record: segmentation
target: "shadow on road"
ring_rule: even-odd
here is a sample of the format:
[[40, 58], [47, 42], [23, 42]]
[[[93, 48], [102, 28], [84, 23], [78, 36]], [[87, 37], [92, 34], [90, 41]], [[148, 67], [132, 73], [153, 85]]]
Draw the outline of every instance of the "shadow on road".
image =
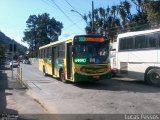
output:
[[1, 66], [0, 69], [0, 119], [2, 116], [2, 114], [16, 114], [17, 116], [18, 112], [18, 111], [12, 109], [8, 109], [7, 106], [7, 102], [6, 97], [10, 95], [12, 95], [12, 93], [7, 93], [6, 90], [12, 90], [12, 88], [9, 88], [8, 85], [8, 77], [6, 73], [5, 72], [7, 69]]
[[90, 82], [78, 83], [77, 83], [74, 85], [83, 89], [91, 89], [102, 90], [117, 91], [122, 91], [133, 92], [148, 93], [153, 93], [160, 92], [160, 88], [148, 85], [145, 82], [141, 81], [132, 81], [120, 80], [119, 78], [116, 78], [112, 79], [100, 81]]

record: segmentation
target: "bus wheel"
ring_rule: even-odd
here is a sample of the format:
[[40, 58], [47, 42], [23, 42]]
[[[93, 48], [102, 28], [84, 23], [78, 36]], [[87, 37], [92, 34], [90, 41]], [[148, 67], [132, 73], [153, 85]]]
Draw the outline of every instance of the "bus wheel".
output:
[[47, 75], [46, 72], [44, 65], [43, 67], [43, 75], [46, 76]]
[[64, 71], [62, 70], [60, 70], [60, 76], [59, 74], [60, 78], [60, 79], [62, 82], [66, 82], [64, 75]]
[[156, 86], [160, 86], [160, 69], [156, 68], [152, 68], [154, 69], [151, 69], [147, 72], [146, 77], [146, 82], [152, 85]]

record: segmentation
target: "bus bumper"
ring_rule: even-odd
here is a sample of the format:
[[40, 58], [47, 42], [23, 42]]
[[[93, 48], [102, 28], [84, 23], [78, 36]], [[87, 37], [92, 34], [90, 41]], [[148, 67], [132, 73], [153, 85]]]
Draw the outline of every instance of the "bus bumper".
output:
[[[110, 71], [109, 73], [101, 75], [93, 75], [95, 76], [91, 75], [93, 76], [83, 75], [76, 73], [74, 75], [74, 82], [80, 82], [87, 81], [91, 81], [104, 80], [111, 78], [112, 74]], [[98, 76], [98, 77], [97, 78], [97, 76]]]

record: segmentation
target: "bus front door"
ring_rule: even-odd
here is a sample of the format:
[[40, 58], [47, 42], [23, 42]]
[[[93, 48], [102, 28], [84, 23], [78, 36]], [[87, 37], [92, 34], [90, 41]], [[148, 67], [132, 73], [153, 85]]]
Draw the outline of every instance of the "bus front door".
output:
[[72, 43], [67, 43], [67, 56], [66, 60], [67, 66], [66, 64], [67, 68], [67, 78], [70, 79], [71, 79], [72, 75]]
[[56, 75], [56, 69], [55, 71], [56, 63], [57, 53], [57, 49], [58, 48], [54, 47], [52, 49], [52, 75]]

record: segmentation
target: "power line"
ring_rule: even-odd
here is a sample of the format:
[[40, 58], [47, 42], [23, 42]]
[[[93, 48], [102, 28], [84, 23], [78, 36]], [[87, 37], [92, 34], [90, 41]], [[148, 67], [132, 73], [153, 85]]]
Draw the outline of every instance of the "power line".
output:
[[57, 5], [59, 4], [55, 4], [57, 3], [53, 0], [50, 1], [60, 10], [58, 11], [60, 11], [64, 14], [69, 21], [75, 25], [80, 29], [82, 30], [70, 17], [60, 8], [61, 7]]
[[42, 0], [45, 4], [50, 5], [49, 3], [44, 0]]
[[[68, 26], [64, 28], [65, 30], [70, 28], [70, 27], [76, 26], [77, 28], [77, 25], [74, 25], [77, 23], [83, 20], [79, 20], [79, 21], [73, 23], [72, 21], [72, 25], [68, 25], [70, 26], [69, 28]], [[42, 0], [44, 3], [50, 6], [54, 7], [56, 7], [52, 4], [47, 3], [49, 2], [52, 3], [50, 2], [52, 1], [48, 0], [48, 2], [44, 1], [46, 0]], [[78, 26], [79, 29], [83, 30], [85, 29], [83, 29]]]
[[55, 2], [57, 3], [57, 4], [63, 8], [63, 11], [65, 9], [66, 10], [70, 10], [70, 6], [67, 5], [69, 4], [66, 4], [63, 0], [59, 0]]
[[75, 10], [75, 8], [66, 0], [65, 0], [67, 4], [71, 7], [73, 7], [71, 8]]
[[[68, 26], [63, 30], [66, 31], [64, 30], [69, 29], [73, 27], [73, 24]], [[84, 20], [82, 18], [79, 20], [75, 22], [78, 23]]]

